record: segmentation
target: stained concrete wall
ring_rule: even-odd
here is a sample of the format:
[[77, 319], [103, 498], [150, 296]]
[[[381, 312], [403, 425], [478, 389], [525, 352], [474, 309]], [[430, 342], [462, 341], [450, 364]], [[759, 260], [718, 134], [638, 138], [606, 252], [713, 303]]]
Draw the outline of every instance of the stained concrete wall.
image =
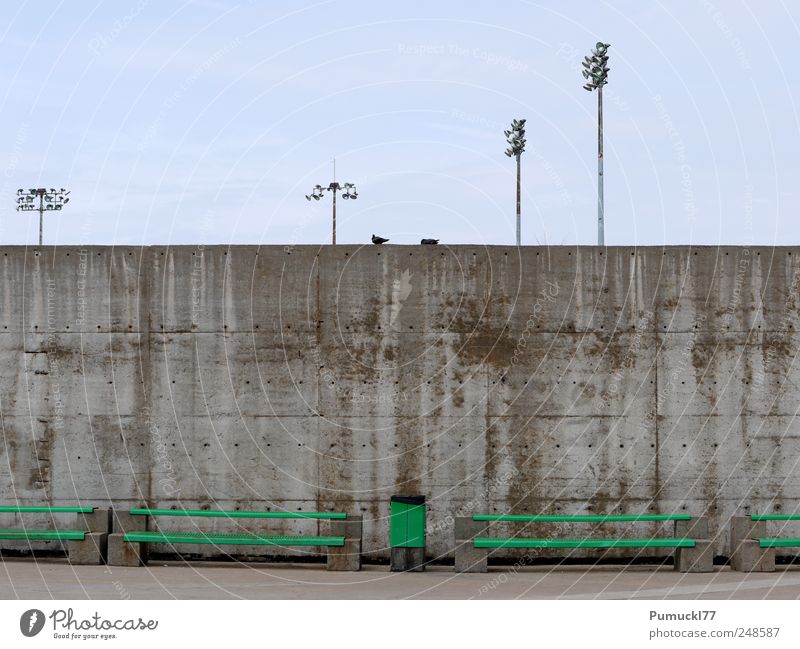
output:
[[[348, 246], [280, 247], [241, 246], [0, 248], [0, 500], [30, 503], [262, 508], [301, 510], [336, 509], [365, 515], [365, 551], [371, 556], [386, 556], [388, 500], [393, 493], [424, 494], [429, 498], [429, 550], [434, 558], [451, 550], [452, 516], [487, 512], [708, 513], [721, 555], [725, 552], [727, 519], [736, 512], [797, 511], [800, 501], [800, 428], [795, 417], [800, 401], [800, 372], [796, 363], [800, 248], [640, 248]], [[285, 522], [270, 527], [279, 532], [311, 531], [314, 524]], [[658, 525], [627, 528], [625, 534], [659, 534]]]

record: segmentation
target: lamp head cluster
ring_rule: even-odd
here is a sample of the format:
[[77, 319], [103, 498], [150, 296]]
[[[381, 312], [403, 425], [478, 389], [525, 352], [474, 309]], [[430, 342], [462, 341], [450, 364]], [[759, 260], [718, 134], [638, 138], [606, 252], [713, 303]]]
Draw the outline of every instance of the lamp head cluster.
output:
[[356, 186], [352, 183], [345, 183], [342, 187], [343, 192], [342, 197], [345, 199], [351, 199], [356, 200], [358, 197]]
[[508, 157], [519, 156], [524, 152], [526, 143], [525, 134], [525, 127], [526, 119], [514, 119], [511, 124], [511, 128], [504, 131], [509, 147], [505, 152]]
[[310, 201], [313, 199], [318, 201], [324, 196], [323, 192], [327, 190], [318, 184], [312, 189], [312, 193], [305, 196], [308, 201]]
[[33, 188], [28, 189], [19, 189], [17, 192], [17, 211], [37, 211], [42, 210], [46, 211], [61, 210], [63, 206], [69, 202], [69, 197], [70, 191], [63, 188], [59, 189]]
[[324, 187], [318, 184], [314, 186], [311, 194], [305, 196], [308, 201], [315, 200], [319, 201], [320, 199], [324, 197], [324, 192], [329, 191], [334, 192], [339, 191], [343, 192], [342, 197], [345, 199], [351, 199], [356, 200], [358, 196], [357, 190], [355, 184], [351, 183], [345, 183], [342, 185], [336, 182], [332, 182], [328, 187]]
[[584, 68], [582, 72], [583, 76], [588, 82], [582, 87], [588, 91], [596, 90], [607, 84], [607, 77], [610, 69], [607, 64], [608, 62], [608, 49], [611, 45], [597, 41], [595, 48], [591, 51], [592, 56], [587, 56], [582, 64]]

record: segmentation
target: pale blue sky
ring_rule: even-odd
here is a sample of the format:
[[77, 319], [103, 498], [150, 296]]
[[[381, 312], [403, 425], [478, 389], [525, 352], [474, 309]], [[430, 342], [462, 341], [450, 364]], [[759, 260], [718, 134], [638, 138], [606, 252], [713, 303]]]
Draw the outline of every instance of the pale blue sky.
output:
[[505, 156], [503, 130], [515, 116], [528, 119], [528, 149], [523, 159], [523, 244], [593, 244], [596, 240], [596, 97], [582, 89], [579, 62], [599, 38], [612, 44], [605, 110], [606, 244], [794, 244], [799, 242], [800, 114], [798, 107], [800, 8], [795, 1], [690, 0], [669, 2], [485, 1], [328, 2], [203, 0], [33, 1], [0, 4], [3, 61], [0, 97], [0, 244], [35, 244], [38, 236], [37, 214], [14, 212], [17, 187], [70, 187], [72, 201], [60, 215], [46, 215], [46, 244], [322, 243], [330, 241], [330, 202], [308, 203], [303, 197], [315, 183], [329, 183], [335, 155], [339, 180], [357, 183], [360, 200], [340, 203], [338, 242], [364, 244], [375, 231], [399, 243], [416, 243], [426, 235], [450, 243], [511, 244], [514, 240], [514, 162]]

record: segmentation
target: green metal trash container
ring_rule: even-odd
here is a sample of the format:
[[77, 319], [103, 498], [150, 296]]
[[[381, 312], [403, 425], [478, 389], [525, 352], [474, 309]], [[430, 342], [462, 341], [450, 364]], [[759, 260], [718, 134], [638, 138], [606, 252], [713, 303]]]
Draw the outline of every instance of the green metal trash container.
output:
[[395, 495], [390, 498], [390, 527], [391, 569], [400, 571], [419, 570], [424, 570], [424, 557], [426, 522], [426, 508], [424, 496], [399, 496]]

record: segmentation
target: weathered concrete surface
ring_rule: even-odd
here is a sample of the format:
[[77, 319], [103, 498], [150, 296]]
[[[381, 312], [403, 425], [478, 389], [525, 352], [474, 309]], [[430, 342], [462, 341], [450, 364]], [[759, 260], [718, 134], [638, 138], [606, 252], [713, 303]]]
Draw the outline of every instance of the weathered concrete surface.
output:
[[[425, 493], [429, 504], [429, 558], [442, 557], [453, 550], [453, 516], [482, 512], [688, 512], [708, 515], [717, 554], [727, 554], [727, 520], [735, 513], [797, 510], [800, 505], [800, 450], [798, 349], [800, 248], [567, 248], [446, 246], [158, 247], [0, 248], [0, 500], [108, 505], [266, 507], [304, 510], [333, 508], [363, 514], [366, 557], [388, 557], [388, 499], [394, 493]], [[312, 521], [271, 523], [275, 532], [319, 531]], [[671, 534], [671, 529], [647, 525], [622, 531], [636, 535]], [[240, 527], [264, 529], [261, 521], [246, 521]], [[221, 531], [224, 521], [202, 521]]]

